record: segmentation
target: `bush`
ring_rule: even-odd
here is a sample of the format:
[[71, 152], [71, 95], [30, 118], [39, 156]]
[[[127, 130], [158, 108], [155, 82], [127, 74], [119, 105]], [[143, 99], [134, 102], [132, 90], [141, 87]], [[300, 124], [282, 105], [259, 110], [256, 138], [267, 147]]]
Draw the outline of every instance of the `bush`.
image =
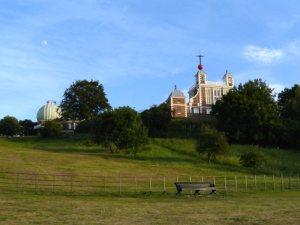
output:
[[166, 103], [163, 103], [157, 106], [155, 105], [146, 110], [141, 113], [142, 122], [147, 128], [149, 132], [149, 136], [154, 137], [167, 137], [168, 128], [170, 124], [172, 118], [171, 117], [171, 109], [170, 105]]
[[32, 120], [25, 119], [27, 120], [19, 121], [19, 125], [21, 126], [21, 134], [25, 136], [27, 136], [36, 135], [38, 131], [34, 130], [34, 126], [38, 124], [34, 122], [30, 121]]
[[147, 134], [147, 130], [142, 124], [141, 119], [138, 113], [134, 110], [129, 107], [121, 107], [114, 110], [103, 112], [94, 123], [94, 127], [93, 132], [95, 141], [109, 147], [110, 151], [120, 150], [124, 149], [136, 156], [137, 151], [141, 149], [147, 142], [148, 138]]
[[251, 168], [255, 170], [262, 166], [262, 165], [265, 160], [265, 159], [261, 153], [259, 152], [254, 151], [250, 151], [250, 152], [245, 153], [240, 156], [240, 163], [245, 167]]
[[268, 87], [266, 83], [259, 79], [246, 82], [245, 84], [241, 84], [228, 92], [221, 100], [218, 100], [212, 108], [212, 114], [216, 116], [218, 121], [218, 128], [226, 133], [230, 141], [245, 144], [253, 144], [266, 145], [268, 140], [267, 139], [272, 137], [271, 130], [272, 124], [276, 123], [279, 117], [279, 113], [277, 104], [272, 93], [272, 89]]
[[76, 127], [76, 128], [75, 132], [78, 133], [85, 134], [83, 133], [89, 134], [87, 133], [92, 133], [93, 126], [94, 120], [83, 120], [85, 121], [81, 121]]
[[7, 116], [0, 120], [0, 135], [11, 136], [19, 134], [21, 130], [21, 128], [19, 124], [17, 119], [15, 117]]
[[46, 121], [43, 128], [41, 128], [40, 133], [41, 137], [45, 138], [52, 137], [57, 137], [61, 135], [62, 129], [62, 124], [60, 122], [52, 120], [53, 121]]
[[209, 163], [210, 163], [216, 159], [217, 155], [226, 155], [228, 147], [228, 143], [224, 134], [220, 132], [215, 129], [205, 126], [201, 128], [201, 131], [199, 137], [197, 141], [197, 145], [196, 150], [197, 150], [199, 154], [206, 154]]

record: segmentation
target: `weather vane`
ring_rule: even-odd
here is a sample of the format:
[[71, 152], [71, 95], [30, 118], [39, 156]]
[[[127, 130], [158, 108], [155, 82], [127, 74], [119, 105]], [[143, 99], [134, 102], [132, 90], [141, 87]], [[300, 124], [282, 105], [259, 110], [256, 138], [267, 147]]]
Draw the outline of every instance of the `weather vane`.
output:
[[[203, 70], [202, 59], [202, 58], [205, 56], [200, 53], [201, 54], [196, 56], [199, 58], [199, 63], [198, 68], [199, 70]], [[200, 52], [202, 52], [201, 50]]]

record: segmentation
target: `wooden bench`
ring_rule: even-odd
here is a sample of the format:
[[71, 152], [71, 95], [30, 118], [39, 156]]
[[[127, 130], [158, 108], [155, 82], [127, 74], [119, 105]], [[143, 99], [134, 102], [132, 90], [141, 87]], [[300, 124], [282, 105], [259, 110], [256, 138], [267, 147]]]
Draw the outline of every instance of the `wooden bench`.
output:
[[212, 182], [176, 182], [173, 184], [175, 184], [177, 191], [177, 195], [181, 193], [184, 190], [182, 189], [186, 189], [194, 191], [194, 195], [199, 194], [200, 191], [210, 191], [210, 194], [214, 194], [216, 193], [216, 189], [214, 183]]

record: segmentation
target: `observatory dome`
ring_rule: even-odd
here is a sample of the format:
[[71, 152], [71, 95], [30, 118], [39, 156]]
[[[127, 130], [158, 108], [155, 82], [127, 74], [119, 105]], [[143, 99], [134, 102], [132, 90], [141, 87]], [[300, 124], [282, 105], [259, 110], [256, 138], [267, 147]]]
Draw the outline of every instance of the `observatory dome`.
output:
[[47, 101], [46, 105], [43, 106], [38, 110], [37, 115], [37, 119], [39, 122], [44, 121], [53, 120], [59, 118], [60, 118], [60, 110], [58, 106], [57, 106], [55, 101]]

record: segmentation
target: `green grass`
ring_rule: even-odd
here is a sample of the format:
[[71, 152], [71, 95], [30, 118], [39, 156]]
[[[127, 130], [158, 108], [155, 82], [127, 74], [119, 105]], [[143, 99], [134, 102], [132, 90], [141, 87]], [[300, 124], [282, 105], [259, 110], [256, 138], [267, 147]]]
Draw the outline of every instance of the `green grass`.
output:
[[217, 162], [209, 165], [204, 156], [199, 156], [195, 149], [195, 140], [167, 139], [152, 139], [148, 149], [138, 153], [135, 159], [130, 155], [123, 153], [112, 154], [106, 149], [100, 146], [94, 145], [81, 136], [71, 136], [69, 137], [54, 139], [42, 139], [35, 137], [7, 139], [0, 138], [0, 171], [6, 170], [11, 171], [31, 171], [51, 173], [70, 172], [77, 174], [97, 174], [116, 175], [120, 173], [140, 175], [170, 175], [175, 176], [179, 174], [220, 176], [227, 175], [242, 175], [254, 173], [253, 171], [242, 167], [239, 163], [239, 157], [242, 153], [250, 150], [254, 148], [262, 152], [267, 160], [265, 164], [257, 173], [270, 175], [274, 174], [278, 176], [282, 174], [287, 175], [295, 175], [299, 173], [300, 169], [300, 152], [298, 151], [247, 146], [235, 145], [230, 146], [229, 153], [227, 157], [219, 157]]
[[[118, 194], [118, 189], [116, 194], [90, 194], [86, 196], [74, 195], [70, 197], [69, 186], [66, 187], [66, 192], [41, 191], [39, 185], [37, 195], [34, 191], [25, 192], [22, 186], [17, 188], [14, 183], [9, 193], [0, 192], [0, 224], [10, 225], [15, 224], [145, 224], [209, 224], [298, 224], [300, 220], [300, 200], [299, 189], [280, 191], [280, 180], [276, 185], [276, 192], [270, 191], [273, 187], [272, 180], [268, 179], [268, 191], [261, 190], [254, 193], [237, 192], [231, 191], [226, 194], [222, 192], [214, 196], [206, 195], [195, 197], [185, 194], [176, 198], [173, 183], [175, 176], [187, 177], [216, 176], [229, 176], [250, 177], [253, 171], [243, 168], [238, 161], [240, 155], [244, 152], [254, 148], [262, 152], [268, 160], [257, 174], [278, 175], [282, 173], [286, 175], [295, 174], [299, 172], [300, 155], [298, 151], [235, 145], [230, 146], [229, 155], [218, 159], [215, 164], [208, 164], [203, 156], [199, 156], [195, 151], [195, 142], [191, 140], [165, 139], [153, 139], [146, 150], [138, 153], [135, 159], [130, 155], [124, 153], [112, 154], [106, 149], [100, 146], [94, 145], [81, 136], [73, 136], [56, 139], [40, 139], [36, 137], [7, 139], [0, 137], [0, 171], [25, 172], [35, 172], [49, 174], [71, 173], [80, 176], [88, 175], [93, 176], [104, 175], [117, 177], [121, 172], [122, 176], [159, 177], [166, 176], [169, 181], [168, 194], [161, 194], [161, 187], [162, 181], [153, 180], [153, 186], [159, 185], [159, 191], [152, 194]], [[223, 177], [216, 183], [219, 191], [223, 186]], [[228, 188], [234, 189], [233, 180], [228, 180]], [[244, 188], [244, 180], [239, 180], [240, 186]], [[254, 184], [249, 182], [249, 187]], [[148, 185], [147, 180], [144, 185]]]
[[128, 197], [115, 198], [109, 197], [58, 196], [27, 195], [15, 194], [0, 194], [0, 224], [10, 225], [15, 224], [29, 225], [34, 224], [118, 224], [124, 225], [129, 224], [195, 224], [199, 225], [222, 224], [236, 224], [240, 225], [249, 224], [269, 224], [278, 225], [285, 224], [290, 225], [299, 224], [300, 218], [300, 197], [299, 192], [283, 192], [272, 194], [238, 194], [227, 196], [204, 196], [196, 197], [183, 196], [178, 198], [173, 195], [166, 196]]

